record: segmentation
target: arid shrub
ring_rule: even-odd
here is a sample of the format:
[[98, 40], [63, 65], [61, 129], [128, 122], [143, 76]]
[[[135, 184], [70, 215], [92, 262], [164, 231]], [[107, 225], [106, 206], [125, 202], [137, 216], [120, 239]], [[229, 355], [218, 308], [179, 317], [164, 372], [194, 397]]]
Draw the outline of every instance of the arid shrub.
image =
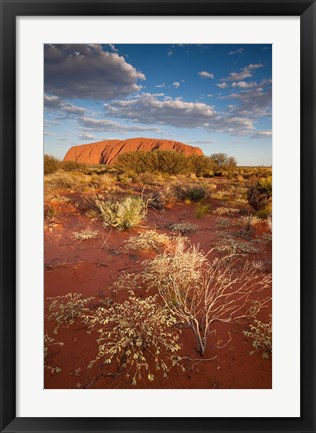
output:
[[254, 319], [253, 323], [249, 325], [249, 329], [243, 332], [244, 335], [252, 340], [252, 344], [253, 350], [249, 354], [251, 355], [258, 351], [262, 351], [263, 358], [270, 358], [272, 354], [272, 324], [271, 320], [267, 323], [262, 322], [256, 319]]
[[165, 234], [158, 233], [154, 230], [149, 230], [136, 236], [132, 236], [125, 242], [126, 244], [123, 250], [130, 251], [128, 250], [145, 251], [149, 251], [151, 250], [157, 252], [164, 250], [171, 242], [171, 238]]
[[126, 196], [126, 197], [114, 199], [109, 198], [104, 200], [98, 198], [95, 200], [95, 204], [98, 210], [99, 214], [103, 221], [105, 226], [110, 226], [119, 229], [119, 230], [132, 228], [138, 226], [146, 217], [148, 205], [147, 201], [138, 196]]
[[98, 231], [94, 231], [89, 229], [84, 229], [78, 232], [73, 232], [72, 237], [74, 240], [78, 240], [80, 241], [92, 239], [96, 238], [98, 234]]
[[56, 373], [60, 373], [62, 370], [57, 366], [54, 367], [50, 365], [49, 360], [48, 362], [49, 355], [49, 351], [50, 351], [52, 347], [57, 346], [61, 347], [65, 344], [61, 342], [56, 342], [54, 338], [48, 336], [48, 334], [44, 334], [44, 368], [48, 369], [52, 374]]
[[54, 223], [55, 220], [57, 215], [57, 209], [52, 206], [48, 204], [45, 204], [44, 207], [44, 218], [49, 224]]
[[217, 174], [225, 172], [232, 170], [234, 170], [237, 164], [237, 162], [235, 158], [224, 153], [215, 153], [210, 156], [210, 160], [212, 161], [213, 167], [213, 171], [217, 173]]
[[75, 161], [62, 161], [61, 164], [61, 168], [65, 171], [81, 171], [85, 169], [85, 164], [79, 163]]
[[264, 178], [259, 180], [256, 184], [249, 187], [247, 194], [247, 198], [250, 205], [257, 211], [265, 210], [271, 205], [272, 197], [272, 177]]
[[201, 218], [210, 212], [210, 205], [202, 202], [201, 202], [197, 204], [195, 212], [195, 217], [197, 218]]
[[201, 355], [205, 355], [208, 335], [214, 330], [213, 326], [216, 321], [231, 322], [235, 320], [253, 316], [253, 300], [258, 296], [257, 302], [258, 306], [257, 311], [268, 302], [269, 298], [262, 299], [260, 293], [271, 284], [271, 275], [267, 275], [260, 272], [249, 263], [244, 264], [223, 259], [216, 259], [210, 263], [206, 261], [206, 257], [195, 247], [190, 247], [186, 252], [183, 248], [179, 248], [173, 253], [159, 255], [153, 260], [148, 262], [143, 276], [151, 286], [156, 288], [172, 314], [180, 321], [190, 326], [194, 333], [197, 344], [197, 348]]
[[[126, 377], [131, 380], [133, 385], [136, 385], [138, 380], [145, 378], [154, 382], [156, 371], [161, 371], [164, 377], [168, 377], [168, 373], [171, 368], [179, 363], [180, 358], [175, 354], [180, 350], [178, 332], [174, 327], [176, 320], [169, 311], [157, 304], [154, 297], [149, 297], [142, 299], [132, 296], [122, 304], [115, 304], [108, 309], [98, 308], [93, 315], [87, 316], [86, 320], [91, 330], [98, 329], [99, 336], [97, 340], [98, 346], [98, 356], [89, 363], [90, 369], [96, 362], [100, 361], [104, 364], [110, 364], [114, 361], [118, 362], [118, 372], [124, 371]], [[154, 365], [154, 370], [151, 370], [150, 365]]]
[[181, 223], [175, 223], [169, 226], [170, 230], [180, 233], [182, 235], [198, 230], [198, 226], [190, 223], [183, 222]]
[[56, 326], [54, 330], [54, 334], [57, 334], [58, 330], [61, 326], [67, 327], [76, 323], [82, 319], [83, 315], [88, 313], [91, 302], [94, 298], [92, 297], [87, 298], [83, 298], [80, 293], [69, 293], [63, 296], [51, 297], [47, 298], [46, 300], [48, 304], [48, 320], [56, 324]]
[[45, 175], [54, 173], [59, 169], [61, 165], [61, 161], [60, 161], [56, 158], [54, 156], [45, 154], [44, 157], [44, 173]]
[[174, 192], [176, 196], [179, 200], [188, 200], [197, 201], [201, 200], [206, 197], [207, 197], [209, 191], [208, 190], [207, 186], [202, 183], [193, 183], [189, 184], [184, 182], [180, 182], [173, 185]]

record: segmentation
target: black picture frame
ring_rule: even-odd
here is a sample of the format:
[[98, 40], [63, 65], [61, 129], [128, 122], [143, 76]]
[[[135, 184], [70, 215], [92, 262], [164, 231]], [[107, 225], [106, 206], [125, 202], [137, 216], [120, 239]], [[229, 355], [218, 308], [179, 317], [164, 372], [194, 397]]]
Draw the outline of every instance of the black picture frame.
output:
[[[1, 108], [0, 185], [1, 189], [0, 236], [1, 319], [0, 422], [0, 432], [142, 432], [171, 432], [176, 431], [207, 432], [302, 432], [309, 433], [316, 432], [315, 411], [315, 352], [316, 344], [315, 319], [316, 315], [315, 300], [315, 218], [316, 194], [315, 173], [316, 162], [315, 141], [316, 87], [316, 1], [292, 0], [215, 0], [164, 0], [148, 1], [62, 0], [0, 0], [1, 49], [0, 54], [1, 76]], [[301, 416], [297, 418], [102, 418], [20, 418], [16, 417], [16, 258], [16, 86], [16, 16], [99, 16], [121, 15], [130, 16], [265, 16], [300, 16], [301, 30], [301, 201], [301, 387]]]

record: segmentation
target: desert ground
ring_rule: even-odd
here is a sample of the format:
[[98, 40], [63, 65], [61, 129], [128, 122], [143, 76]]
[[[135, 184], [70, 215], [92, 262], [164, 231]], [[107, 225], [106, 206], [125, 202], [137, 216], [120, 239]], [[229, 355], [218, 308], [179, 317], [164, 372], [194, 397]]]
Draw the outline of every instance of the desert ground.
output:
[[60, 164], [52, 169], [47, 169], [44, 178], [45, 187], [44, 232], [45, 245], [44, 274], [45, 317], [44, 372], [46, 389], [145, 388], [263, 389], [272, 387], [272, 338], [271, 334], [272, 294], [272, 239], [271, 206], [266, 203], [257, 207], [249, 191], [263, 193], [267, 183], [271, 182], [271, 167], [234, 167], [222, 172], [209, 172], [207, 176], [198, 176], [194, 173], [174, 174], [146, 172], [136, 173], [105, 165]]

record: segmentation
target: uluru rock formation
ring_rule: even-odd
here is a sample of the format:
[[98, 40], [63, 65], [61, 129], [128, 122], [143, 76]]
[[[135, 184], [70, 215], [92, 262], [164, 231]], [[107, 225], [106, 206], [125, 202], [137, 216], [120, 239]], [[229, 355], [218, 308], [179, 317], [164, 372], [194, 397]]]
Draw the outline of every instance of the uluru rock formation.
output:
[[106, 140], [94, 143], [74, 146], [69, 149], [64, 158], [64, 161], [74, 161], [85, 164], [113, 164], [120, 154], [139, 150], [149, 152], [155, 150], [167, 150], [180, 152], [187, 156], [194, 154], [199, 155], [204, 155], [200, 148], [191, 146], [180, 142], [169, 140], [164, 140], [149, 138], [141, 138], [132, 138], [124, 140]]

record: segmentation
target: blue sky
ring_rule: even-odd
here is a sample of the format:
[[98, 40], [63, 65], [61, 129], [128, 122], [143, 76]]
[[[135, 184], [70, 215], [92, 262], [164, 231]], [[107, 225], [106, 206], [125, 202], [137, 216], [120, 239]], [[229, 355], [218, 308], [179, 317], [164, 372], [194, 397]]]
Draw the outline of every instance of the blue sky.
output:
[[272, 158], [272, 45], [208, 44], [181, 45], [161, 44], [85, 44], [57, 45], [49, 44], [44, 47], [45, 76], [44, 115], [44, 152], [63, 158], [70, 146], [115, 138], [147, 137], [176, 140], [201, 148], [206, 155], [223, 151], [235, 157], [240, 165], [270, 165]]

